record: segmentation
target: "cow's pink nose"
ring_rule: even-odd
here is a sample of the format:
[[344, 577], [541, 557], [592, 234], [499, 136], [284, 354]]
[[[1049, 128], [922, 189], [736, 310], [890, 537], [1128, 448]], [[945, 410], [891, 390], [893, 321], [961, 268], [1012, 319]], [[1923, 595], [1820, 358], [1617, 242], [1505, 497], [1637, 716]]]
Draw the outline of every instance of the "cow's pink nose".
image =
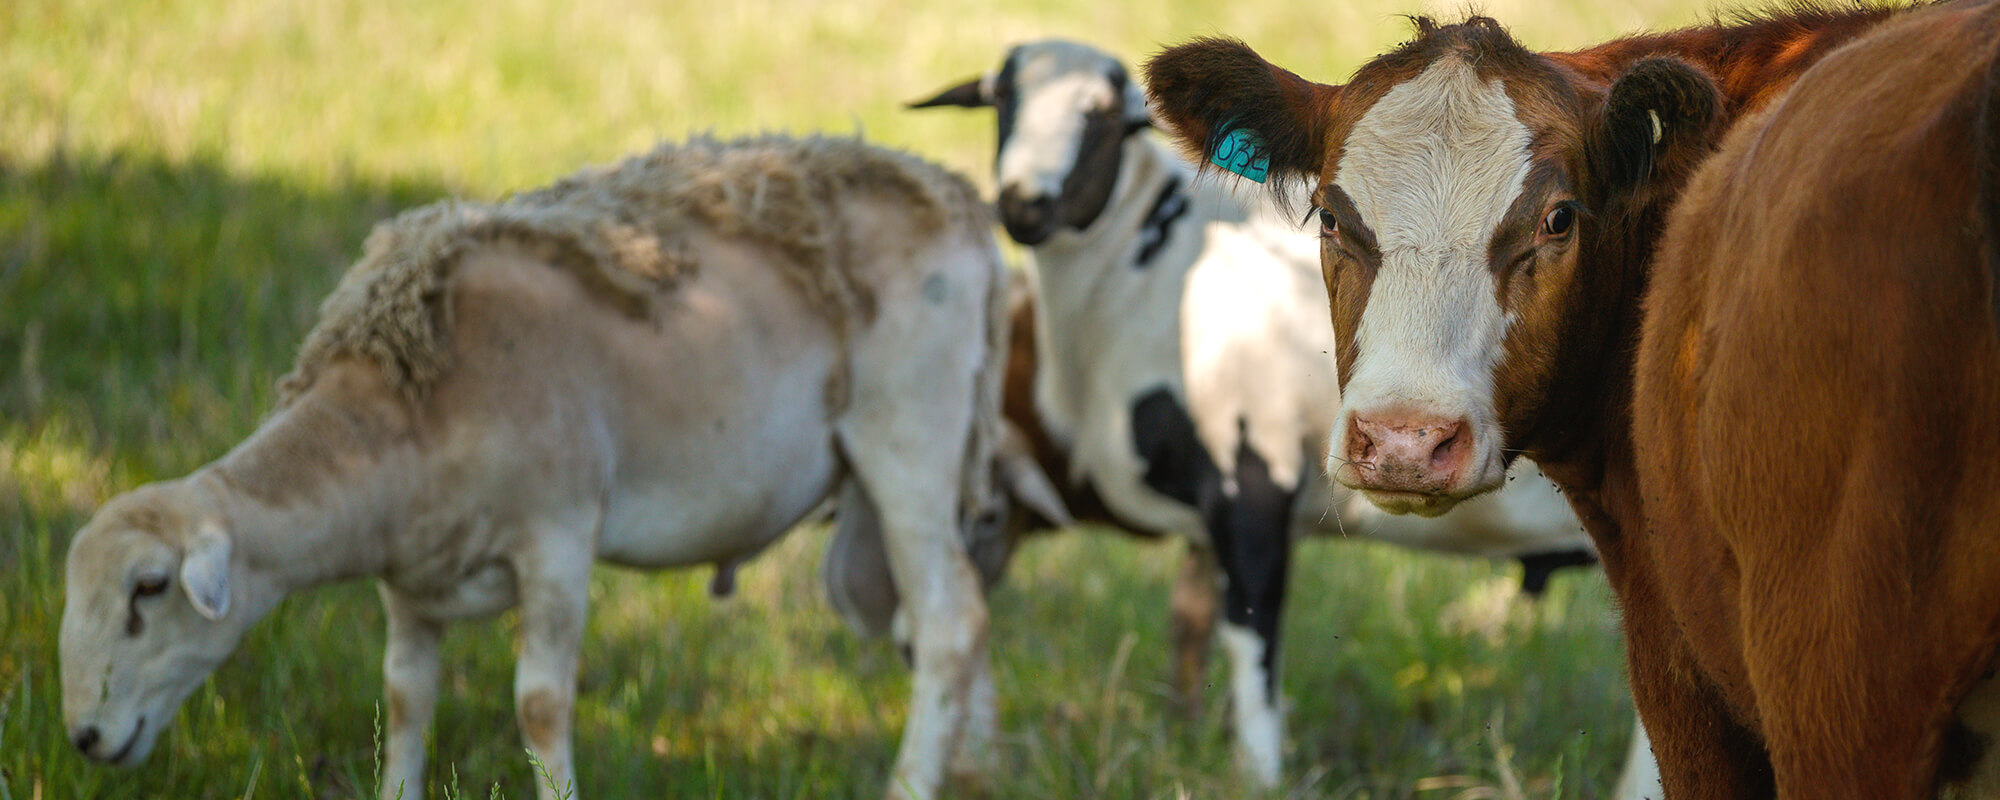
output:
[[1472, 448], [1469, 427], [1463, 419], [1452, 419], [1431, 415], [1397, 412], [1386, 412], [1365, 416], [1357, 413], [1349, 422], [1345, 454], [1353, 487], [1366, 490], [1443, 494], [1454, 485], [1469, 459]]

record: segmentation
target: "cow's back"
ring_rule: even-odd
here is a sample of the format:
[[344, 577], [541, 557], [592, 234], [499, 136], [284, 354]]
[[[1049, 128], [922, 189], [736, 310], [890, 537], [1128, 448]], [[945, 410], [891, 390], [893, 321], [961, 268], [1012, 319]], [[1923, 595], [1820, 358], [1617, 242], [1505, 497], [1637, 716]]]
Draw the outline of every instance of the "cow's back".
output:
[[[1653, 565], [1668, 610], [1680, 623], [1698, 661], [1743, 722], [1766, 739], [1780, 785], [1832, 768], [1787, 745], [1805, 738], [1861, 743], [1884, 763], [1936, 763], [1945, 733], [1936, 724], [1911, 737], [1894, 720], [1930, 720], [1984, 672], [2000, 625], [2000, 492], [2000, 351], [1991, 314], [1992, 265], [1985, 256], [1976, 165], [1992, 163], [1978, 132], [1982, 108], [1995, 101], [1991, 64], [2000, 50], [2000, 21], [1992, 7], [1960, 5], [1912, 14], [1826, 58], [1766, 111], [1737, 125], [1680, 199], [1655, 266], [1640, 351], [1634, 428], [1648, 522], [1634, 563]], [[1810, 706], [1837, 698], [1871, 727], [1842, 730]], [[1655, 739], [1700, 733], [1666, 729]], [[1635, 674], [1635, 683], [1671, 678]]]

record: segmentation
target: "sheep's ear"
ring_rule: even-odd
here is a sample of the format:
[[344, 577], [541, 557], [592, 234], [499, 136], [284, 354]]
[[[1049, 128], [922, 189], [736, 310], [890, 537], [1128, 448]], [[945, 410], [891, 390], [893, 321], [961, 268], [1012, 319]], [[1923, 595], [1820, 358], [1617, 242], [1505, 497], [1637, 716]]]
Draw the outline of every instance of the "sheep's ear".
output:
[[985, 89], [985, 77], [981, 76], [947, 88], [927, 99], [909, 103], [906, 108], [917, 109], [944, 106], [972, 108], [992, 106], [992, 101]]
[[198, 612], [208, 619], [219, 620], [228, 613], [230, 602], [230, 575], [231, 543], [227, 532], [217, 523], [210, 521], [201, 524], [197, 533], [184, 554], [181, 569], [181, 582], [191, 603]]

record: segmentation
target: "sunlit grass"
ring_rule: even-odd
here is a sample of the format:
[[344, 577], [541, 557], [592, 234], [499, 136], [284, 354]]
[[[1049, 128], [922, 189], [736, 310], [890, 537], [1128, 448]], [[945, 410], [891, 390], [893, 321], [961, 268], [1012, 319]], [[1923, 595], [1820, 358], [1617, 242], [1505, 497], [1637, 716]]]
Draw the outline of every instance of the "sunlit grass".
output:
[[[146, 765], [126, 772], [89, 767], [68, 748], [61, 728], [54, 641], [66, 541], [91, 508], [116, 491], [185, 472], [224, 451], [260, 419], [316, 306], [376, 220], [444, 196], [495, 197], [692, 132], [849, 131], [925, 154], [987, 182], [993, 122], [989, 113], [901, 110], [901, 103], [994, 66], [1009, 43], [1044, 36], [1080, 37], [1136, 59], [1190, 35], [1234, 34], [1302, 75], [1332, 81], [1408, 35], [1401, 13], [1460, 10], [1377, 0], [1344, 4], [907, 0], [360, 2], [22, 0], [0, 4], [0, 636], [0, 798], [358, 797], [371, 795], [382, 630], [372, 588], [359, 582], [290, 599], [193, 698]], [[1595, 797], [1607, 791], [1629, 724], [1609, 601], [1600, 576], [1565, 577], [1540, 605], [1510, 597], [1511, 566], [1424, 557], [1355, 542], [1309, 542], [1296, 565], [1284, 665], [1293, 737], [1285, 796], [1322, 798]], [[893, 646], [850, 637], [822, 600], [815, 567], [825, 532], [809, 528], [746, 569], [734, 598], [710, 598], [705, 570], [656, 575], [604, 570], [595, 578], [577, 714], [579, 774], [588, 797], [878, 797], [905, 713], [908, 676]], [[1165, 596], [1180, 548], [1081, 532], [1034, 541], [992, 601], [1004, 769], [993, 778], [992, 797], [1238, 798], [1220, 685], [1200, 718], [1179, 721], [1168, 714]], [[452, 634], [428, 780], [457, 797], [528, 796], [534, 781], [512, 722], [512, 617]], [[1485, 5], [1534, 47], [1575, 47], [1629, 28], [1686, 24], [1702, 7], [1687, 0], [1602, 3], [1493, 0]]]

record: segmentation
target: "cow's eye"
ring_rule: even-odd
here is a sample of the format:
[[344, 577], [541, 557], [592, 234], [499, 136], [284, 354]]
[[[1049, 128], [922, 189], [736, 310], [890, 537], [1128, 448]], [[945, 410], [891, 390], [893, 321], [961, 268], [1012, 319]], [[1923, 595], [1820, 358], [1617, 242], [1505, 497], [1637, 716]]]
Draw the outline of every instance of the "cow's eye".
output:
[[134, 597], [147, 597], [160, 595], [166, 591], [169, 581], [168, 577], [164, 575], [143, 577], [135, 583], [133, 591]]
[[1324, 238], [1332, 239], [1337, 238], [1340, 234], [1337, 217], [1330, 211], [1321, 208], [1318, 212], [1320, 224], [1320, 235]]
[[1566, 236], [1574, 226], [1575, 216], [1575, 211], [1569, 204], [1562, 204], [1547, 212], [1542, 222], [1542, 232], [1545, 236], [1554, 237]]

